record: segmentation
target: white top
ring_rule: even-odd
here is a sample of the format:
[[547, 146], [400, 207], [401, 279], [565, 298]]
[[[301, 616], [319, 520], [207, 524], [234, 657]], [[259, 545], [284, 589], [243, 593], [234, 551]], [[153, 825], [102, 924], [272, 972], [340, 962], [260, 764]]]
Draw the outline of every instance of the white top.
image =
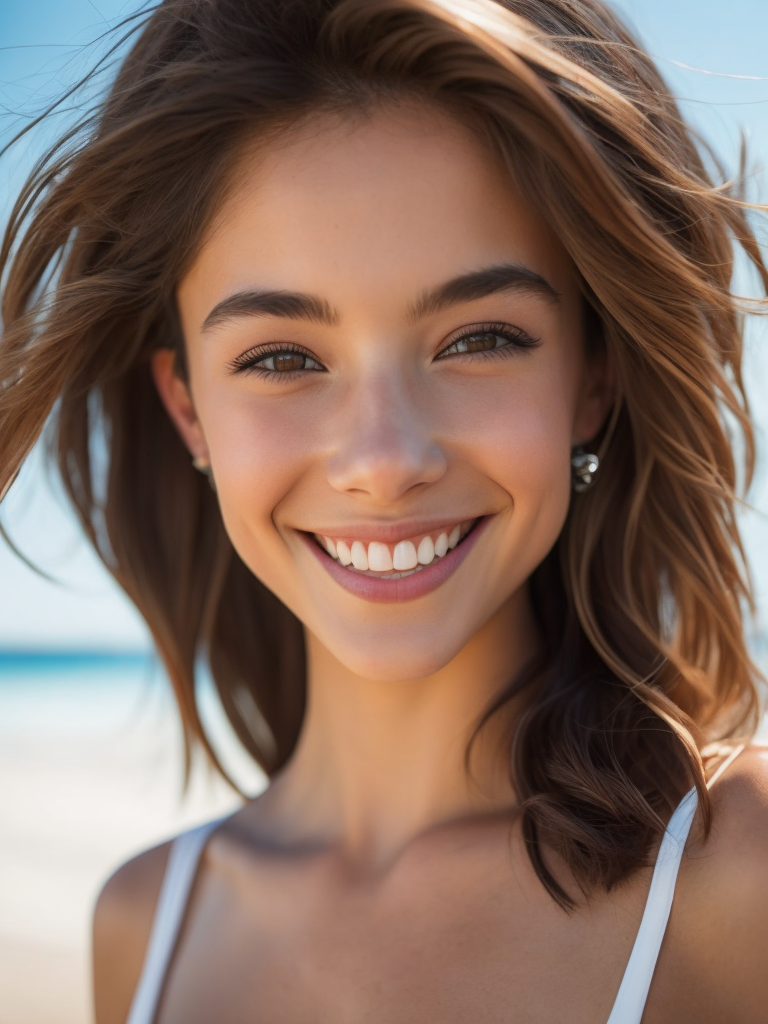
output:
[[[695, 788], [687, 793], [671, 817], [660, 846], [643, 915], [633, 948], [611, 1013], [607, 1024], [640, 1024], [652, 978], [671, 909], [679, 866], [697, 805], [697, 794]], [[141, 975], [126, 1024], [154, 1024], [159, 1002], [183, 921], [187, 903], [202, 852], [209, 837], [223, 819], [217, 819], [185, 833], [175, 839], [171, 848]]]

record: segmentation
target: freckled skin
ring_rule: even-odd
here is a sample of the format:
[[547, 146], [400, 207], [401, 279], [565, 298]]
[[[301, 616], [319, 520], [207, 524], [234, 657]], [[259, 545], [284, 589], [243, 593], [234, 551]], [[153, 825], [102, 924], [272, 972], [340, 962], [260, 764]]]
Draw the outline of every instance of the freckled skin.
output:
[[[515, 818], [506, 751], [516, 704], [480, 733], [468, 777], [463, 757], [476, 721], [488, 703], [538, 646], [525, 583], [555, 542], [570, 505], [570, 448], [595, 436], [614, 400], [610, 372], [603, 358], [586, 358], [578, 275], [558, 240], [475, 138], [438, 111], [405, 105], [348, 121], [317, 119], [257, 156], [243, 154], [234, 188], [177, 291], [190, 371], [189, 388], [174, 374], [172, 354], [159, 352], [152, 363], [159, 392], [192, 455], [210, 460], [226, 529], [245, 564], [305, 623], [308, 658], [308, 708], [296, 753], [268, 790], [217, 831], [204, 856], [158, 1023], [402, 1024], [408, 1021], [600, 1024], [606, 1021], [638, 927], [650, 876], [647, 870], [570, 916], [557, 909], [533, 874]], [[732, 992], [734, 927], [719, 932], [712, 922], [746, 919], [751, 899], [717, 885], [736, 855], [760, 873], [758, 852], [768, 837], [768, 773], [758, 754], [731, 775], [737, 847], [725, 828], [706, 858], [685, 865], [643, 1024], [760, 1020], [756, 1007], [768, 1005], [754, 982]], [[463, 564], [438, 588], [414, 601], [375, 605], [347, 592], [328, 574], [298, 532], [441, 518], [455, 521], [492, 517]], [[95, 916], [94, 966], [97, 1024], [123, 1024], [138, 975], [168, 849], [162, 846], [127, 863], [104, 888]], [[457, 276], [499, 264], [520, 264], [549, 281], [559, 301], [528, 291], [503, 291], [451, 305], [414, 322], [408, 311], [423, 293]], [[275, 316], [243, 316], [202, 329], [211, 310], [231, 294], [250, 289], [311, 293], [338, 314], [333, 325]], [[307, 353], [316, 367], [282, 379], [232, 370], [253, 347], [278, 345]], [[490, 326], [521, 332], [537, 343], [500, 356], [442, 355], [458, 335]], [[763, 976], [748, 958], [768, 942], [765, 924], [753, 923], [749, 946], [738, 950], [741, 979]], [[572, 888], [564, 866], [552, 860], [559, 879]], [[686, 954], [695, 934], [697, 957]]]

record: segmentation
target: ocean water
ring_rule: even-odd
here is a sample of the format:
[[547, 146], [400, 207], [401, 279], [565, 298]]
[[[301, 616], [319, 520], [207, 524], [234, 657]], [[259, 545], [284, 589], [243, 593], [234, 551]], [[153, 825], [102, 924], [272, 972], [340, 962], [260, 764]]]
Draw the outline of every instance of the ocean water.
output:
[[42, 736], [53, 738], [102, 736], [125, 727], [136, 715], [146, 713], [148, 704], [158, 709], [169, 710], [171, 697], [167, 683], [152, 657], [139, 654], [112, 655], [80, 652], [48, 653], [0, 652], [0, 742], [12, 743]]
[[[148, 743], [156, 733], [178, 733], [177, 713], [171, 688], [163, 669], [155, 655], [148, 652], [44, 651], [0, 650], [0, 749], [20, 748], [46, 740], [76, 749], [80, 743], [128, 743], [133, 735]], [[247, 792], [260, 789], [264, 780], [245, 754], [226, 720], [210, 680], [202, 674], [198, 694], [202, 716], [224, 763]], [[171, 740], [176, 754], [180, 741], [179, 735]]]

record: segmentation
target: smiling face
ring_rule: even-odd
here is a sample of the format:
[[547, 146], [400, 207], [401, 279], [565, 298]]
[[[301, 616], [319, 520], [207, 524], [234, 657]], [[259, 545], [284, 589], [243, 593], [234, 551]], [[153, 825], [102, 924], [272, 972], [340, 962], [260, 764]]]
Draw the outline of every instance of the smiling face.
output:
[[226, 530], [243, 560], [338, 660], [360, 676], [381, 679], [421, 678], [446, 666], [494, 615], [518, 614], [526, 580], [555, 543], [570, 504], [570, 448], [597, 433], [610, 400], [602, 366], [585, 362], [581, 305], [576, 272], [552, 232], [515, 191], [507, 175], [469, 133], [442, 113], [413, 106], [346, 121], [324, 116], [313, 119], [312, 130], [296, 130], [255, 159], [244, 158], [235, 187], [177, 292], [186, 347], [190, 390], [173, 374], [170, 352], [155, 356], [154, 372], [162, 397], [192, 453], [210, 459]]

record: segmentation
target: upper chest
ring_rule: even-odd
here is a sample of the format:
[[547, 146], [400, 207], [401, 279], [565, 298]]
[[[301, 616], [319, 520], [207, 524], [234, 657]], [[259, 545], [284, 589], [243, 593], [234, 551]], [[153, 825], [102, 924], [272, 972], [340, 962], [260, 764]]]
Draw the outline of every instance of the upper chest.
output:
[[[336, 1024], [402, 1024], [407, 1021], [480, 1022], [603, 1024], [607, 1022], [642, 916], [649, 879], [647, 872], [611, 897], [602, 897], [571, 914], [561, 911], [538, 883], [526, 858], [503, 843], [484, 842], [449, 850], [422, 850], [377, 878], [357, 878], [331, 858], [299, 858], [222, 856], [214, 859], [197, 884], [162, 1005], [158, 1024], [273, 1022], [292, 1024], [326, 1021]], [[684, 1003], [663, 977], [679, 970], [673, 956], [663, 956], [643, 1024], [686, 1020]]]

